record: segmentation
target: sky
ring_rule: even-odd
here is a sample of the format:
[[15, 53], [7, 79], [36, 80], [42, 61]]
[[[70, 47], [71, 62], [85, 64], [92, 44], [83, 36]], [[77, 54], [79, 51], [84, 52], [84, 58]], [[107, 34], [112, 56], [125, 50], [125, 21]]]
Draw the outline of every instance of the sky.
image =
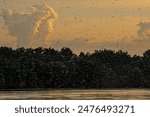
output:
[[53, 47], [59, 49], [65, 46], [69, 47], [77, 53], [82, 52], [93, 52], [94, 50], [105, 49], [110, 49], [117, 50], [121, 49], [127, 51], [131, 54], [142, 54], [146, 50], [150, 48], [150, 0], [86, 0], [11, 0], [0, 0], [0, 11], [1, 15], [0, 20], [0, 46], [10, 46], [15, 48], [24, 46], [25, 47], [36, 47], [40, 46], [47, 47]]

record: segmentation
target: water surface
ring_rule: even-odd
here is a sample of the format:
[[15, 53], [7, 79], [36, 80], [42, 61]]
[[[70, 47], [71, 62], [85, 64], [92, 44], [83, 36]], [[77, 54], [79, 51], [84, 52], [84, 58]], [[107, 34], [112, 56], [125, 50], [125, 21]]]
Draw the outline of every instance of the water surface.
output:
[[147, 90], [143, 89], [139, 90], [135, 89], [129, 90], [50, 90], [32, 91], [0, 91], [0, 99], [8, 99], [13, 100], [11, 99], [19, 100], [17, 99], [26, 100], [45, 100], [43, 99], [50, 100], [54, 99], [56, 100], [63, 99], [61, 100], [68, 99], [72, 99], [76, 100], [81, 99], [79, 100], [87, 99], [91, 100], [98, 99], [108, 99], [113, 100], [122, 99], [120, 100], [128, 99], [126, 100], [131, 99], [129, 100], [133, 99], [136, 100], [141, 99], [139, 100], [146, 99], [150, 99], [150, 90], [146, 89]]

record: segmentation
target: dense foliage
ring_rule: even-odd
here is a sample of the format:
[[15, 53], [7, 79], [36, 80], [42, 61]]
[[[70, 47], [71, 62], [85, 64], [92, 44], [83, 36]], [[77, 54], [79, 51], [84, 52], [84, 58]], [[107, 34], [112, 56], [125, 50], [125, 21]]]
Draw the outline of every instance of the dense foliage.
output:
[[44, 48], [38, 48], [34, 49], [28, 48], [29, 49], [22, 48], [14, 49], [6, 47], [1, 47], [0, 50], [0, 89], [19, 89], [42, 88], [150, 88], [150, 50], [148, 50], [141, 56], [131, 56], [126, 52], [120, 51], [122, 50], [116, 52], [111, 50], [97, 50], [93, 53], [86, 53], [81, 52], [79, 55], [75, 55], [69, 48], [63, 48], [59, 51], [51, 48], [48, 49]]

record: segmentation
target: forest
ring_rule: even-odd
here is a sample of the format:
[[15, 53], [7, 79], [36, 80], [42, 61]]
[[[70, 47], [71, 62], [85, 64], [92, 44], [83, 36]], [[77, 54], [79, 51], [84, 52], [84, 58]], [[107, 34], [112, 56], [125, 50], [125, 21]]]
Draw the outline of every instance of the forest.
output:
[[86, 53], [82, 52], [78, 55], [73, 52], [70, 48], [65, 47], [60, 50], [56, 50], [52, 48], [43, 48], [41, 47], [33, 49], [31, 48], [21, 48], [13, 49], [9, 47], [0, 47], [0, 90], [31, 89], [91, 89], [101, 89], [110, 88], [108, 89], [117, 88], [150, 88], [150, 50], [145, 51], [142, 56], [134, 55], [129, 55], [128, 53], [121, 50], [117, 51], [109, 50], [103, 49], [105, 50], [96, 50], [92, 53]]

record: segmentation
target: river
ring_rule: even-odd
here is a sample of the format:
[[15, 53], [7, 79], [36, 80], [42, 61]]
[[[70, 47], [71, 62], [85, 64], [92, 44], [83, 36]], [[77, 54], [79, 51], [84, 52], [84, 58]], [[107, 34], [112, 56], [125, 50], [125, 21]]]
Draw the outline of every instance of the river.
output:
[[94, 100], [129, 100], [137, 100], [150, 99], [150, 90], [146, 89], [130, 89], [128, 90], [49, 90], [31, 91], [0, 91], [0, 100], [6, 99], [7, 100], [87, 100], [85, 99]]

